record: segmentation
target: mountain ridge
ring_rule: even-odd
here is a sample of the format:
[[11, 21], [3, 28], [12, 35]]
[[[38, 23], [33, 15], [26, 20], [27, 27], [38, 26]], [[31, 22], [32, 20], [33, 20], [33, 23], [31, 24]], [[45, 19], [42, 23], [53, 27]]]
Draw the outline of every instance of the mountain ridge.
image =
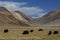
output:
[[[22, 26], [31, 26], [29, 24], [24, 21], [22, 21], [20, 20], [20, 21], [18, 19], [15, 18], [15, 16], [12, 16], [15, 15], [16, 12], [12, 12], [7, 9], [5, 7], [0, 7], [0, 24], [4, 25], [3, 24], [6, 24], [7, 25], [9, 24], [9, 25], [22, 25]], [[12, 14], [14, 14], [12, 15]], [[21, 14], [20, 14], [21, 15]]]
[[[49, 13], [40, 18], [35, 19], [32, 23], [35, 24], [43, 25], [48, 24], [51, 22], [52, 22], [56, 20], [60, 19], [60, 9], [56, 9], [50, 12], [47, 12]], [[58, 23], [57, 22], [57, 24], [58, 24]], [[53, 25], [53, 24], [52, 23], [52, 25]]]

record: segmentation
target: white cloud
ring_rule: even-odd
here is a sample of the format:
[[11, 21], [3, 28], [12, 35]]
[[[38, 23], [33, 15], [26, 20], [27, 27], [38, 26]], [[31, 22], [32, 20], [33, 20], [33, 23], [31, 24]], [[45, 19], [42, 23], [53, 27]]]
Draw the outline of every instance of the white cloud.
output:
[[13, 11], [18, 10], [19, 10], [29, 15], [37, 15], [37, 17], [33, 16], [31, 17], [35, 18], [43, 16], [45, 14], [43, 9], [36, 7], [23, 7], [25, 6], [21, 7], [22, 5], [26, 5], [28, 3], [24, 2], [20, 2], [22, 3], [16, 2], [10, 2], [4, 1], [0, 1], [0, 6], [6, 7], [7, 8], [11, 10], [15, 10]]
[[36, 15], [36, 17], [34, 16], [32, 17], [35, 18], [37, 18], [42, 16], [46, 14], [46, 12], [44, 12], [44, 10], [40, 8], [36, 7], [21, 7], [20, 10], [21, 11], [27, 14], [31, 15]]
[[10, 2], [4, 1], [0, 1], [0, 6], [7, 7], [5, 8], [16, 10], [18, 8], [20, 7], [18, 6], [26, 5], [28, 3], [22, 2], [23, 3], [14, 2]]

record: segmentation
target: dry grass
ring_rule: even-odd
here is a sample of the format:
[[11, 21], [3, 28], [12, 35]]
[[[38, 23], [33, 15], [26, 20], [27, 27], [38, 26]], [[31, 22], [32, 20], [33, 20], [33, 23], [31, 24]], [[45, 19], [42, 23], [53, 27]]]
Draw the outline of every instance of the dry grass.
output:
[[[58, 27], [29, 27], [17, 26], [0, 26], [0, 39], [10, 40], [8, 39], [13, 40], [11, 39], [15, 40], [14, 39], [20, 40], [18, 39], [23, 40], [60, 40], [60, 32], [60, 28]], [[49, 31], [53, 31], [51, 32], [58, 31], [59, 33], [59, 34], [53, 34], [53, 33], [50, 35], [48, 35]], [[26, 30], [28, 30], [29, 31], [29, 34], [23, 35], [22, 33]], [[10, 31], [6, 33], [4, 33], [4, 29], [8, 29]], [[43, 31], [38, 31], [39, 29], [43, 29]], [[33, 30], [33, 32], [30, 32], [31, 31], [29, 30]]]

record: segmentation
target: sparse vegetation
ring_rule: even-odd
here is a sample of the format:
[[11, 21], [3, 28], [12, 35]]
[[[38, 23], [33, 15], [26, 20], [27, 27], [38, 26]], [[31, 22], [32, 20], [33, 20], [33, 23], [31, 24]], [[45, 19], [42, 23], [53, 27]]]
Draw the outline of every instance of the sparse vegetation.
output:
[[[21, 18], [19, 20], [17, 19], [18, 17], [17, 17], [18, 15], [16, 15], [17, 18], [15, 18], [15, 16], [12, 15], [11, 13], [12, 13], [12, 12], [10, 12], [4, 8], [3, 7], [0, 7], [0, 39], [4, 39], [4, 40], [18, 40], [19, 39], [20, 40], [21, 39], [21, 40], [60, 40], [60, 26], [34, 26], [33, 24], [31, 24], [29, 22], [31, 22], [32, 18], [28, 16], [26, 16], [26, 15], [22, 14], [22, 16], [24, 16], [22, 17], [23, 18], [23, 20], [25, 19], [23, 17], [25, 17], [26, 20], [28, 20], [29, 22], [25, 22], [25, 21], [20, 20]], [[40, 22], [41, 23], [42, 22], [42, 23], [47, 23], [47, 22], [50, 22], [56, 19], [59, 19], [60, 16], [59, 12], [58, 14], [56, 14], [54, 16], [50, 14], [45, 15], [45, 17], [44, 16], [40, 20], [38, 19], [38, 22]], [[18, 13], [21, 13], [17, 11]], [[53, 12], [53, 14], [56, 12]], [[19, 17], [21, 17], [20, 14]], [[57, 17], [56, 15], [58, 15]], [[33, 22], [34, 20], [32, 21]], [[52, 16], [50, 17], [50, 16]], [[14, 12], [13, 12], [14, 13]], [[49, 15], [49, 16], [48, 15]], [[59, 22], [59, 21], [58, 21]], [[35, 22], [34, 23], [35, 23]], [[54, 24], [54, 23], [53, 24]]]
[[[60, 28], [58, 27], [53, 28], [53, 27], [27, 27], [28, 26], [24, 27], [24, 26], [14, 26], [12, 25], [12, 26], [11, 25], [10, 26], [0, 26], [0, 37], [2, 39], [2, 38], [5, 38], [6, 39], [6, 38], [13, 39], [13, 38], [16, 38], [17, 39], [17, 38], [26, 39], [27, 40], [27, 39], [31, 39], [31, 40], [34, 39], [34, 40], [37, 40], [38, 39], [38, 40], [48, 40], [48, 39], [51, 39], [51, 40], [59, 40], [60, 39], [60, 31], [59, 30], [60, 30]], [[7, 29], [9, 30], [9, 32], [4, 33], [4, 30]], [[39, 28], [43, 29], [44, 31], [38, 31]], [[59, 31], [59, 33], [55, 35], [55, 34], [53, 34], [54, 32], [57, 33], [56, 31]], [[35, 30], [33, 32], [29, 32], [32, 29], [32, 30]], [[49, 31], [52, 31], [50, 32], [51, 35], [48, 35]], [[22, 34], [24, 32], [24, 34]], [[25, 32], [24, 31], [25, 31]], [[52, 33], [51, 32], [52, 32]]]

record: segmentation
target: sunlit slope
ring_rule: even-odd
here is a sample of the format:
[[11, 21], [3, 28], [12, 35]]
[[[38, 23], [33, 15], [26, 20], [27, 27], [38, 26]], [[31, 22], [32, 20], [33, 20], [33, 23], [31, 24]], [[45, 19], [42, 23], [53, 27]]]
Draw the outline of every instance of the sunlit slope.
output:
[[0, 8], [0, 25], [20, 25], [27, 26], [29, 25], [25, 23], [25, 22], [17, 20], [11, 13], [11, 12], [6, 9], [7, 8], [1, 7]]
[[[60, 20], [60, 9], [57, 9], [47, 13], [49, 13], [43, 16], [43, 17], [38, 18], [32, 21], [32, 23], [34, 23], [34, 24], [45, 25], [45, 24], [50, 24], [50, 21], [52, 25], [55, 25], [55, 24], [53, 24], [53, 23], [60, 24], [60, 23], [59, 23], [60, 21], [59, 20]], [[59, 22], [58, 22], [59, 21]], [[53, 22], [53, 23], [52, 23]]]
[[19, 11], [15, 11], [16, 13], [15, 14], [20, 18], [17, 18], [21, 20], [21, 18], [23, 22], [24, 21], [29, 22], [33, 20], [33, 18], [25, 13]]
[[43, 25], [52, 26], [60, 26], [60, 19], [56, 19], [58, 20], [54, 20], [53, 22], [49, 22], [49, 23]]

